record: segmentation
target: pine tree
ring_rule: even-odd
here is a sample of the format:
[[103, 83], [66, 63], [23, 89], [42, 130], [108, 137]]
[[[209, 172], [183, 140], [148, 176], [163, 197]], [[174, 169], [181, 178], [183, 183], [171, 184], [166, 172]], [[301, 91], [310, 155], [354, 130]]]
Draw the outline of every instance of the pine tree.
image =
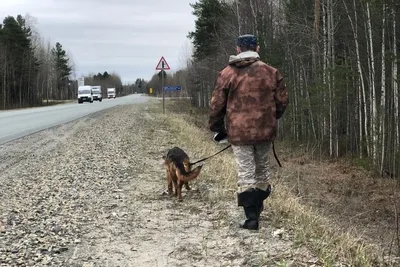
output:
[[70, 65], [69, 64], [69, 59], [66, 54], [66, 52], [62, 47], [62, 45], [58, 42], [57, 41], [55, 48], [52, 49], [52, 55], [54, 60], [55, 66], [57, 84], [58, 94], [59, 99], [64, 99], [62, 98], [66, 97], [65, 90], [67, 89], [68, 79], [68, 78], [71, 73], [72, 69]]
[[218, 0], [200, 0], [200, 1], [189, 5], [194, 9], [192, 14], [196, 16], [197, 20], [195, 22], [195, 31], [189, 32], [188, 37], [192, 40], [194, 47], [194, 54], [193, 56], [195, 60], [201, 60], [208, 56], [209, 56], [216, 52], [219, 46], [219, 42], [217, 42], [217, 37], [221, 30], [222, 21], [223, 21], [227, 4]]
[[0, 41], [1, 45], [3, 48], [2, 59], [2, 72], [0, 76], [2, 79], [2, 85], [3, 89], [1, 94], [3, 99], [2, 104], [3, 109], [10, 107], [21, 107], [27, 104], [32, 104], [38, 96], [33, 93], [33, 76], [36, 74], [38, 65], [34, 53], [33, 47], [30, 40], [31, 34], [30, 27], [26, 26], [25, 21], [22, 16], [18, 15], [16, 20], [13, 16], [6, 17], [1, 28]]

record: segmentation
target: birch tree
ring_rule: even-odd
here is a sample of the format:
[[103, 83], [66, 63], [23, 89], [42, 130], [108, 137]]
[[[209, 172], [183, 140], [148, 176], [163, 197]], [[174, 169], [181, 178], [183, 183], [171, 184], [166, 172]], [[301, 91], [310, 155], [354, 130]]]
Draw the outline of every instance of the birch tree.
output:
[[395, 147], [399, 148], [400, 144], [400, 135], [399, 133], [400, 129], [399, 120], [400, 116], [399, 107], [399, 100], [398, 77], [398, 71], [397, 40], [397, 32], [396, 34], [397, 27], [396, 22], [397, 18], [396, 7], [395, 2], [396, 4], [396, 0], [394, 0], [392, 6], [392, 16], [393, 38], [393, 50], [392, 73], [392, 81], [394, 100], [394, 110], [395, 118], [397, 118], [394, 123], [395, 133], [395, 139], [394, 137], [395, 143]]
[[369, 54], [370, 84], [371, 91], [370, 94], [370, 101], [372, 109], [371, 124], [372, 148], [372, 160], [376, 163], [377, 158], [377, 154], [378, 142], [377, 144], [378, 136], [378, 131], [377, 108], [376, 94], [375, 79], [375, 63], [374, 54], [373, 39], [371, 21], [370, 3], [368, 2], [366, 3], [367, 19], [366, 23], [367, 25], [367, 36], [368, 42]]
[[385, 55], [386, 51], [385, 46], [385, 33], [386, 11], [386, 5], [387, 4], [383, 3], [382, 20], [382, 30], [381, 53], [381, 93], [380, 100], [381, 98], [380, 105], [380, 123], [379, 127], [380, 127], [381, 149], [381, 164], [380, 162], [381, 169], [381, 173], [383, 173], [384, 164], [385, 146], [385, 115], [386, 109], [385, 111], [386, 105], [386, 78]]
[[[218, 40], [218, 46], [202, 59], [194, 57], [188, 66], [186, 81], [196, 94], [210, 88], [218, 73], [216, 66], [225, 67], [228, 52], [234, 54], [235, 42], [238, 35], [248, 33], [258, 35], [261, 47], [260, 56], [263, 61], [282, 71], [292, 96], [292, 102], [280, 125], [279, 136], [291, 139], [297, 143], [315, 144], [323, 156], [338, 157], [345, 155], [357, 156], [380, 173], [384, 170], [399, 176], [398, 169], [400, 165], [400, 143], [398, 71], [398, 10], [400, 6], [396, 1], [380, 0], [264, 0], [234, 1], [203, 0], [198, 3], [218, 2], [226, 7], [227, 13], [219, 17], [224, 26], [208, 32], [213, 33], [213, 38], [204, 39], [203, 49], [209, 47], [214, 40]], [[196, 16], [203, 22], [207, 20], [207, 15], [197, 12]], [[197, 35], [202, 32], [196, 30]]]

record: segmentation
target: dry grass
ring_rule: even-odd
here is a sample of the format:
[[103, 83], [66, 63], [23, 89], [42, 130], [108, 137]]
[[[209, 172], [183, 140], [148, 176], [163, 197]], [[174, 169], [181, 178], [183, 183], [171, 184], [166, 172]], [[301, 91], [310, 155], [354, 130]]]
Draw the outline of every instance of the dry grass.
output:
[[[324, 266], [399, 266], [394, 263], [389, 263], [396, 257], [389, 257], [385, 253], [381, 242], [376, 242], [379, 236], [390, 244], [389, 236], [393, 236], [391, 230], [394, 226], [392, 219], [394, 215], [392, 208], [398, 192], [393, 189], [393, 183], [389, 181], [382, 181], [369, 177], [367, 172], [343, 162], [331, 162], [327, 160], [316, 161], [313, 154], [301, 149], [282, 149], [282, 141], [278, 149], [278, 153], [284, 165], [283, 169], [278, 169], [273, 161], [274, 176], [272, 180], [274, 192], [266, 202], [271, 218], [271, 222], [277, 226], [288, 228], [294, 231], [297, 242], [304, 244], [313, 249], [324, 262]], [[212, 135], [205, 127], [207, 115], [206, 111], [201, 112], [191, 107], [189, 101], [179, 100], [166, 100], [167, 113], [164, 119], [171, 127], [182, 144], [175, 144], [183, 147], [192, 153], [191, 158], [195, 160], [212, 154], [222, 149], [225, 145], [216, 145], [211, 141]], [[236, 197], [236, 164], [230, 150], [206, 163], [202, 177], [203, 186], [210, 185], [204, 192], [212, 202]], [[336, 265], [343, 261], [346, 265]]]
[[[378, 262], [382, 261], [390, 262], [389, 255], [396, 251], [389, 248], [395, 230], [393, 206], [393, 202], [399, 199], [393, 191], [389, 181], [375, 179], [363, 175], [364, 171], [347, 170], [342, 162], [296, 165], [289, 161], [286, 165], [286, 169], [278, 178], [282, 184], [296, 199], [298, 204], [324, 219], [326, 225], [319, 233], [312, 227], [317, 236], [326, 233], [328, 238], [338, 236], [332, 235], [332, 231], [345, 234], [338, 237], [340, 242], [350, 242], [347, 246], [343, 243], [339, 246], [337, 241], [331, 242], [346, 253], [352, 253], [344, 257], [354, 260], [351, 266], [372, 266], [379, 266]], [[351, 251], [352, 243], [358, 244], [366, 249]], [[359, 262], [359, 259], [368, 259], [367, 263]], [[365, 255], [360, 257], [362, 250]]]
[[[351, 229], [344, 231], [322, 216], [313, 208], [303, 205], [298, 197], [294, 196], [290, 189], [283, 183], [282, 178], [279, 173], [275, 176], [274, 183], [274, 193], [268, 202], [268, 208], [272, 209], [274, 224], [278, 225], [282, 224], [295, 230], [296, 241], [309, 246], [316, 252], [323, 262], [325, 266], [334, 266], [337, 261], [347, 263], [347, 266], [380, 266], [377, 254], [370, 253], [374, 250], [369, 249], [360, 238], [356, 238]], [[292, 177], [295, 178], [295, 172]]]
[[48, 103], [49, 105], [53, 105], [67, 103], [73, 102], [77, 101], [75, 99], [65, 100], [56, 100], [52, 99], [46, 100], [47, 99], [42, 99], [42, 104], [46, 105]]
[[11, 107], [5, 110], [1, 110], [0, 108], [0, 111], [20, 110], [27, 109], [32, 109], [41, 107], [45, 106], [49, 106], [63, 104], [75, 102], [75, 100], [53, 100], [49, 99], [47, 104], [47, 100], [43, 100], [35, 106], [31, 106], [23, 105], [22, 107], [16, 106], [18, 107]]

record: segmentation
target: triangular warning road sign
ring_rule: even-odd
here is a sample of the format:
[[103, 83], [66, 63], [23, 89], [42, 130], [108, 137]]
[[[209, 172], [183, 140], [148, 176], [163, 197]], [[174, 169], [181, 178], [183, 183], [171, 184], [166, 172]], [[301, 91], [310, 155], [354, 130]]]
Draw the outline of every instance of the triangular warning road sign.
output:
[[162, 56], [158, 64], [157, 65], [156, 70], [170, 70], [170, 68], [164, 57]]

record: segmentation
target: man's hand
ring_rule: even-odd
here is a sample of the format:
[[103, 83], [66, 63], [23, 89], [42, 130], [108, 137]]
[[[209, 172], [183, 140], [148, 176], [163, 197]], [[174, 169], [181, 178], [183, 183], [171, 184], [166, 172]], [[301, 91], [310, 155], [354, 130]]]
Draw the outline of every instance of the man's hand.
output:
[[227, 136], [226, 132], [218, 132], [220, 133], [216, 133], [213, 138], [214, 141], [219, 143], [223, 143], [227, 142]]

